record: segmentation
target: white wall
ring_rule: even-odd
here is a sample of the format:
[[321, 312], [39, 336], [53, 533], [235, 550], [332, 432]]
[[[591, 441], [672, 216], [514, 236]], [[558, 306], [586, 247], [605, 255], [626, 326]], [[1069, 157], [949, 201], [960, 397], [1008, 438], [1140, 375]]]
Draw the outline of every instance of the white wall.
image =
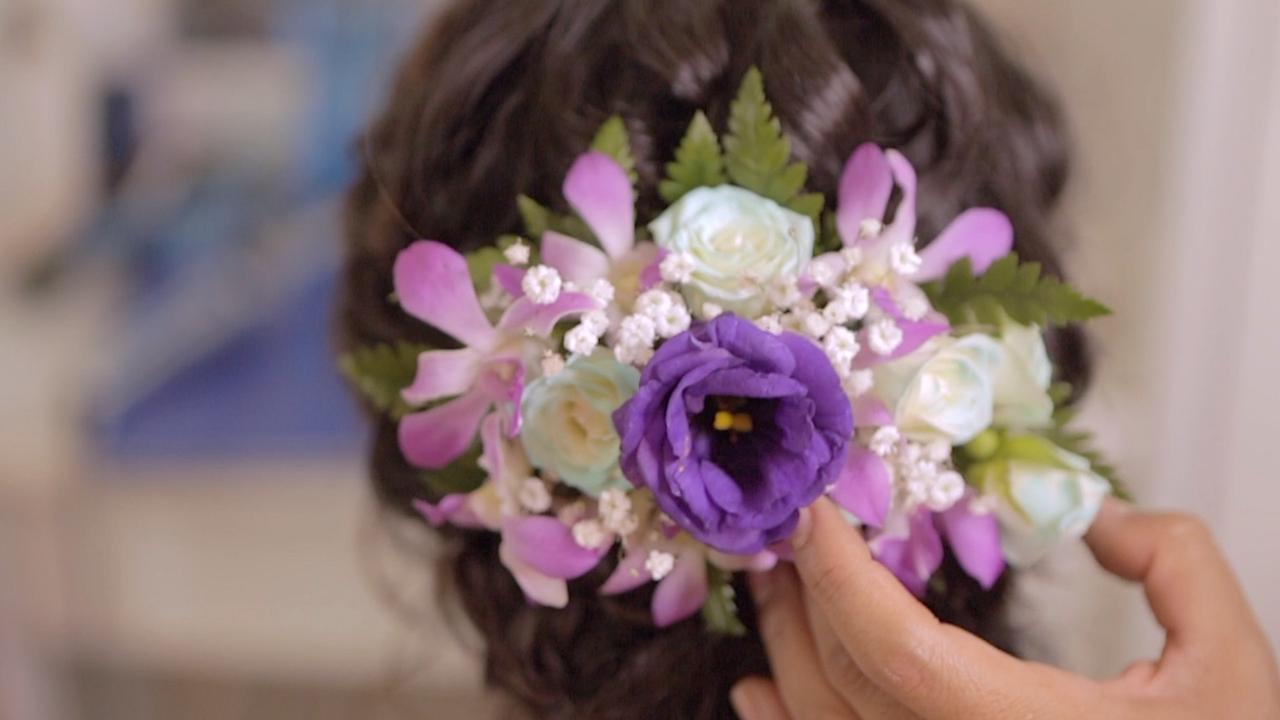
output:
[[[1273, 520], [1280, 505], [1280, 488], [1267, 450], [1280, 425], [1272, 414], [1280, 394], [1270, 376], [1280, 364], [1280, 333], [1270, 326], [1271, 308], [1280, 303], [1280, 257], [1273, 239], [1280, 217], [1280, 133], [1272, 129], [1280, 119], [1280, 58], [1274, 49], [1280, 34], [1280, 9], [1270, 0], [1073, 0], [1069, 3], [978, 0], [1022, 56], [1061, 93], [1075, 129], [1079, 161], [1068, 216], [1079, 240], [1068, 259], [1076, 281], [1111, 304], [1118, 315], [1095, 325], [1099, 372], [1086, 421], [1104, 432], [1105, 442], [1145, 504], [1197, 511], [1215, 527], [1274, 641], [1280, 641], [1280, 566], [1271, 556], [1280, 538]], [[1096, 673], [1113, 672], [1138, 655], [1156, 653], [1161, 639], [1135, 592], [1089, 574], [1084, 585], [1063, 579], [1086, 571], [1082, 553], [1068, 551], [1063, 566], [1031, 589], [1040, 626], [1051, 627], [1067, 664]]]

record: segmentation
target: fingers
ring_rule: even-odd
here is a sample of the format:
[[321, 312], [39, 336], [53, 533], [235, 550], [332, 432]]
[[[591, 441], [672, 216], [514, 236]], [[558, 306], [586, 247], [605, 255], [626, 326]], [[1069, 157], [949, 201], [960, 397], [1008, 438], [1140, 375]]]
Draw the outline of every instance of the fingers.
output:
[[792, 720], [785, 707], [775, 684], [765, 678], [753, 677], [739, 681], [733, 688], [730, 694], [731, 704], [740, 720]]
[[1088, 698], [1094, 694], [1088, 681], [1043, 666], [1021, 662], [958, 628], [942, 624], [902, 586], [888, 570], [874, 560], [860, 534], [824, 499], [812, 506], [791, 540], [799, 576], [843, 646], [870, 681], [911, 711], [930, 719], [1044, 715], [1038, 709], [1048, 707], [1068, 712], [1089, 704]]
[[1086, 537], [1086, 541], [1102, 567], [1117, 576], [1142, 583], [1156, 620], [1168, 631], [1171, 644], [1200, 645], [1207, 642], [1217, 646], [1233, 643], [1246, 634], [1258, 634], [1256, 622], [1236, 578], [1216, 545], [1210, 532], [1202, 522], [1190, 515], [1137, 512], [1117, 500], [1107, 499]]
[[843, 699], [827, 681], [807, 622], [799, 583], [792, 568], [780, 567], [769, 573], [750, 576], [752, 594], [757, 606], [759, 629], [782, 702], [792, 718], [807, 720], [811, 718], [855, 717]]

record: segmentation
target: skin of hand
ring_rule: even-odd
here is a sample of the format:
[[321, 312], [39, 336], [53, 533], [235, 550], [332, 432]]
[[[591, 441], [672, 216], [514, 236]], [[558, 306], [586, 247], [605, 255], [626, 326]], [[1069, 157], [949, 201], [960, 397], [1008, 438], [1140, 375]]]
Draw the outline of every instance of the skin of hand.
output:
[[1139, 512], [1116, 500], [1108, 500], [1085, 539], [1102, 568], [1120, 577], [1142, 583], [1151, 609], [1168, 636], [1160, 659], [1135, 663], [1116, 678], [1098, 681], [1006, 654], [964, 630], [939, 622], [889, 571], [874, 560], [859, 531], [849, 525], [826, 499], [805, 511], [792, 541], [796, 563], [749, 579], [758, 608], [760, 632], [768, 652], [774, 679], [748, 678], [735, 685], [730, 699], [742, 720], [810, 720], [906, 718], [941, 720], [984, 718], [1102, 718], [1179, 720], [1185, 718], [1280, 719], [1280, 676], [1273, 653], [1233, 573], [1203, 523], [1188, 515]]

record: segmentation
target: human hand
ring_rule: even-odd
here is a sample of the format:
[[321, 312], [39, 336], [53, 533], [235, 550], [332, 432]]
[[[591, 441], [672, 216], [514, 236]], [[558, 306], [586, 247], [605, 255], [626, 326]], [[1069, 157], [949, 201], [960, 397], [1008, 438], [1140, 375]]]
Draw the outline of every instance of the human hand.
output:
[[959, 628], [941, 623], [872, 557], [863, 539], [825, 499], [808, 510], [792, 540], [796, 563], [750, 579], [774, 679], [750, 678], [733, 687], [732, 702], [742, 720], [782, 720], [916, 718], [939, 720], [983, 718], [1207, 718], [1280, 718], [1280, 678], [1276, 661], [1234, 575], [1202, 522], [1188, 516], [1140, 512], [1112, 499], [1106, 503], [1085, 539], [1102, 568], [1118, 576], [1143, 583], [1153, 613], [1168, 637], [1160, 660], [1137, 662], [1115, 678], [1099, 682], [1045, 665], [1016, 659]]

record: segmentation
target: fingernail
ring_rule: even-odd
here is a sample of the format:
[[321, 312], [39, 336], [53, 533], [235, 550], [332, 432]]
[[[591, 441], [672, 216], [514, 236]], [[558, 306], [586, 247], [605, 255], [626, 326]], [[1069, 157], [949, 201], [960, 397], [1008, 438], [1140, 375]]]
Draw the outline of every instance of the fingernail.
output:
[[757, 720], [758, 716], [752, 714], [760, 704], [754, 701], [754, 690], [750, 683], [744, 681], [738, 683], [731, 688], [730, 697], [731, 705], [740, 720]]
[[762, 606], [768, 603], [772, 596], [774, 587], [772, 576], [772, 571], [762, 571], [758, 572], [750, 572], [747, 577], [748, 585], [754, 600], [757, 606]]
[[813, 521], [811, 508], [807, 507], [799, 511], [798, 521], [790, 540], [793, 549], [798, 550], [803, 548], [808, 541], [812, 528]]

